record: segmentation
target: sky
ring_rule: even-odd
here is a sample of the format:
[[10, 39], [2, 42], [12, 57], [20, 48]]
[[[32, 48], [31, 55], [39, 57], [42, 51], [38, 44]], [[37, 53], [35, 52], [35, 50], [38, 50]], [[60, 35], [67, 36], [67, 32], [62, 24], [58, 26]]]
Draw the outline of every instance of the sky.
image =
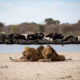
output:
[[25, 22], [33, 22], [40, 23], [44, 23], [44, 20], [47, 18], [52, 18], [56, 20], [60, 20], [61, 23], [74, 23], [78, 22], [79, 19], [80, 21], [80, 0], [0, 0], [0, 22], [2, 22], [6, 24], [6, 25], [13, 24], [19, 24]]

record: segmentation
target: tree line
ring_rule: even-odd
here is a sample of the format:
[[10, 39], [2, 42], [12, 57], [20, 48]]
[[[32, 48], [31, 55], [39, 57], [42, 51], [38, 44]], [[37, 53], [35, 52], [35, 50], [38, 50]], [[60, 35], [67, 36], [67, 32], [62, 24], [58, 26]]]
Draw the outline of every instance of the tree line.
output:
[[14, 25], [9, 25], [7, 26], [3, 24], [5, 23], [1, 22], [0, 23], [0, 33], [8, 33], [6, 34], [13, 33], [17, 33], [24, 34], [30, 32], [34, 32], [32, 33], [38, 32], [51, 33], [55, 33], [53, 32], [60, 33], [61, 33], [65, 35], [70, 35], [71, 34], [76, 35], [80, 35], [80, 20], [75, 24], [63, 23], [65, 24], [60, 24], [60, 21], [59, 20], [55, 20], [51, 18], [47, 18], [44, 20], [45, 24], [38, 24], [34, 22], [29, 23], [25, 22], [20, 24]]

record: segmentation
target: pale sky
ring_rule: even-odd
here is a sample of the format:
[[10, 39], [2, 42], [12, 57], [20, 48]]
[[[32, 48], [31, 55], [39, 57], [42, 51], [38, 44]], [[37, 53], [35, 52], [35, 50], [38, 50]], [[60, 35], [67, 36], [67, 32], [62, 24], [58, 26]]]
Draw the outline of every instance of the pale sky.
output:
[[18, 24], [24, 22], [30, 22], [43, 23], [46, 17], [47, 18], [51, 18], [56, 19], [61, 21], [61, 23], [76, 23], [79, 19], [80, 21], [80, 0], [0, 0], [0, 22], [2, 22], [8, 25], [9, 24]]

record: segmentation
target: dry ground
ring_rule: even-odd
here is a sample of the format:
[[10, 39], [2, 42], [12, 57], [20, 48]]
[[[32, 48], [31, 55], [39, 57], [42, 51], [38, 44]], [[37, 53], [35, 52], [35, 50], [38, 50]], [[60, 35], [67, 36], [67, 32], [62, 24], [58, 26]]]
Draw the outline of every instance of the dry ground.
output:
[[8, 53], [4, 54], [0, 54], [0, 80], [80, 80], [80, 54], [79, 52], [73, 53], [75, 52], [71, 53], [73, 52], [68, 53], [69, 52], [65, 53], [58, 53], [61, 54], [66, 55], [64, 56], [68, 59], [69, 58], [73, 59], [69, 61], [55, 62], [11, 62], [9, 59], [9, 57], [18, 58], [22, 55], [18, 53], [10, 53], [12, 54]]

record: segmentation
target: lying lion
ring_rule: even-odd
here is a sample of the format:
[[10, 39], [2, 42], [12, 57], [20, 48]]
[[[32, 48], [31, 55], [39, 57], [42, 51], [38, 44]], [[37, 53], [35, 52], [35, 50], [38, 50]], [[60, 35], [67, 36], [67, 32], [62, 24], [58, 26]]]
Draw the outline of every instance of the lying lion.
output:
[[42, 46], [40, 46], [36, 49], [28, 47], [25, 47], [25, 49], [23, 53], [21, 54], [24, 55], [19, 58], [21, 59], [13, 59], [10, 57], [11, 60], [15, 62], [19, 62], [32, 61], [37, 61], [44, 58], [42, 54], [42, 50], [45, 48]]
[[22, 54], [24, 55], [19, 58], [21, 59], [13, 59], [10, 57], [11, 60], [15, 62], [21, 62], [34, 61], [44, 62], [57, 61], [65, 61], [65, 57], [62, 55], [58, 55], [57, 53], [51, 46], [47, 45], [45, 48], [42, 46], [40, 46], [36, 49], [28, 47], [27, 46]]
[[47, 59], [48, 59], [52, 61], [65, 61], [65, 56], [61, 55], [58, 55], [57, 53], [51, 46], [47, 45], [46, 48], [43, 49], [42, 54], [46, 60]]

